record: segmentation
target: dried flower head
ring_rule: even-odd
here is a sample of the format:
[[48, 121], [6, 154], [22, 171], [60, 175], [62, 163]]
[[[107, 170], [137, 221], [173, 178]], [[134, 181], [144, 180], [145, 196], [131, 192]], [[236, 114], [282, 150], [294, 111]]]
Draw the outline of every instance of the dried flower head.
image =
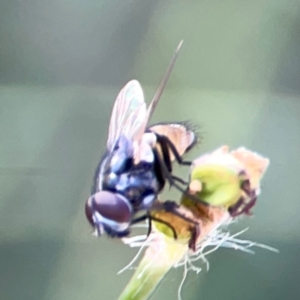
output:
[[[161, 220], [162, 222], [153, 221], [153, 230], [149, 237], [140, 236], [123, 240], [132, 247], [147, 248], [144, 255], [131, 280], [119, 299], [146, 299], [169, 270], [173, 267], [184, 266], [184, 275], [178, 291], [179, 299], [182, 285], [189, 270], [193, 270], [197, 273], [202, 270], [193, 263], [201, 259], [209, 269], [209, 265], [206, 255], [221, 247], [229, 247], [247, 252], [254, 253], [249, 248], [253, 246], [263, 247], [272, 251], [278, 250], [258, 243], [238, 239], [237, 236], [246, 230], [231, 236], [227, 229], [229, 224], [234, 223], [241, 215], [251, 215], [250, 210], [255, 204], [260, 191], [260, 182], [269, 164], [269, 159], [265, 158], [258, 154], [243, 148], [230, 151], [226, 145], [214, 151], [201, 156], [194, 161], [191, 168], [187, 193], [182, 196], [179, 204], [171, 202], [172, 206], [166, 205], [164, 209], [153, 210], [152, 214], [156, 220]], [[186, 194], [196, 196], [200, 201], [196, 201]], [[124, 269], [129, 268], [136, 259]]]

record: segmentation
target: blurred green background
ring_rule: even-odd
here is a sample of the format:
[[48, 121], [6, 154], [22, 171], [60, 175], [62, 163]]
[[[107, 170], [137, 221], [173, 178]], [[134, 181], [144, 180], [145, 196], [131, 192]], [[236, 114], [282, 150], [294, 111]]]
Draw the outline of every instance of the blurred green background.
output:
[[[211, 263], [209, 273], [205, 270], [198, 275], [190, 274], [183, 288], [183, 299], [223, 300], [282, 299], [299, 299], [300, 257], [300, 175], [300, 0], [208, 1], [204, 0], [184, 1], [158, 0], [84, 0], [0, 0], [0, 261], [0, 298], [4, 300], [82, 300], [116, 299], [131, 276], [131, 270], [117, 276], [118, 271], [132, 259], [137, 251], [104, 237], [100, 239], [94, 238], [84, 216], [83, 207], [90, 190], [94, 169], [105, 147], [110, 112], [117, 93], [128, 80], [136, 77], [144, 87], [146, 99], [150, 100], [179, 41], [185, 40], [177, 63], [154, 117], [152, 121], [192, 120], [201, 126], [202, 144], [190, 154], [188, 158], [194, 158], [223, 144], [235, 147], [243, 145], [271, 158], [271, 165], [263, 181], [263, 191], [255, 209], [255, 216], [230, 227], [233, 233], [246, 227], [251, 227], [242, 237], [277, 247], [280, 254], [258, 249], [255, 256], [232, 250], [222, 249], [208, 257]], [[172, 270], [151, 299], [176, 299], [183, 269]], [[176, 173], [186, 177], [188, 171], [185, 167]], [[179, 194], [173, 191], [171, 196], [179, 199]]]

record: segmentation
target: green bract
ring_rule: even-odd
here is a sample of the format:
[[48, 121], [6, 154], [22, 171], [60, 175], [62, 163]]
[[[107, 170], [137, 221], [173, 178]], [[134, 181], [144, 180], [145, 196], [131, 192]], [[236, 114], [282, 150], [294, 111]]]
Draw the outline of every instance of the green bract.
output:
[[228, 207], [236, 203], [239, 198], [241, 193], [240, 186], [240, 179], [238, 175], [235, 171], [225, 167], [211, 164], [201, 165], [194, 168], [191, 173], [191, 177], [190, 181], [196, 180], [200, 182], [202, 187], [200, 192], [195, 193], [197, 196], [208, 204], [216, 206], [224, 206]]

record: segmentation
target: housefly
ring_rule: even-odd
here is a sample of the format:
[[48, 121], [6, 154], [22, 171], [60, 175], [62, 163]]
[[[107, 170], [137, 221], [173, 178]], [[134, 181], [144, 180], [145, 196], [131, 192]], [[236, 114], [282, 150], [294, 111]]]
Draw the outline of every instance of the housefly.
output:
[[[104, 233], [112, 237], [123, 237], [129, 234], [131, 225], [148, 218], [151, 227], [151, 216], [150, 211], [153, 207], [159, 194], [167, 181], [184, 193], [178, 182], [185, 182], [172, 174], [172, 161], [176, 160], [178, 163], [189, 165], [189, 162], [184, 162], [180, 157], [195, 145], [197, 139], [196, 135], [187, 123], [162, 123], [148, 127], [148, 122], [158, 102], [172, 70], [178, 55], [182, 42], [178, 46], [155, 95], [147, 110], [142, 89], [138, 81], [134, 80], [127, 83], [120, 92], [115, 102], [110, 120], [108, 138], [106, 147], [107, 151], [97, 167], [92, 194], [85, 204], [85, 215], [98, 236]], [[141, 212], [145, 213], [140, 216]]]

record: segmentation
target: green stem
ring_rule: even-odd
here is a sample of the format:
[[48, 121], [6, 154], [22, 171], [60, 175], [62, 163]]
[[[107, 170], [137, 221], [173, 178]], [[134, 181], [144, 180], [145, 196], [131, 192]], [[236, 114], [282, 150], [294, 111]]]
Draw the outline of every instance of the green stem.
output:
[[159, 240], [149, 246], [143, 258], [139, 264], [133, 276], [122, 293], [118, 300], [141, 300], [148, 299], [149, 297], [164, 277], [172, 267], [175, 264], [183, 257], [187, 250], [187, 245], [176, 242], [168, 238], [160, 237]]

